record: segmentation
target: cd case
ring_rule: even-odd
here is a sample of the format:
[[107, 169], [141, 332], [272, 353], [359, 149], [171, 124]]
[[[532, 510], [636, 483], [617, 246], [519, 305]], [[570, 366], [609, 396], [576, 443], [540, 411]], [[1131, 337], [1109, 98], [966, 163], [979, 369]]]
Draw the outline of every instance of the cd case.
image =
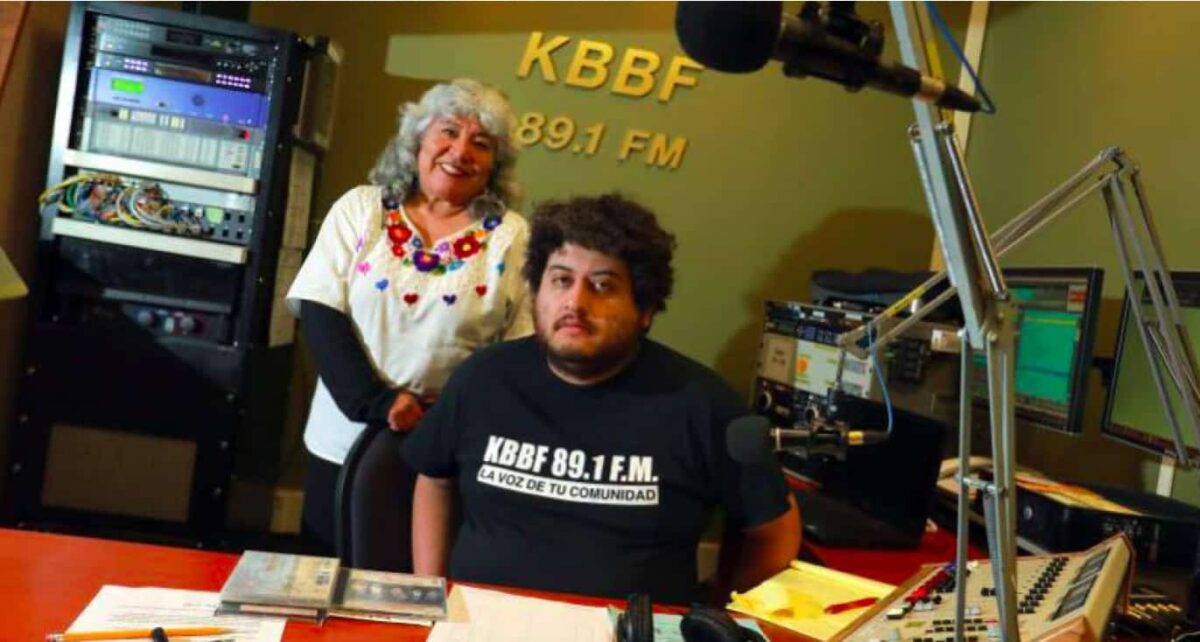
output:
[[221, 591], [219, 613], [250, 613], [323, 620], [334, 599], [335, 580], [339, 577], [339, 560], [330, 558], [248, 550], [244, 552]]
[[330, 616], [429, 625], [434, 621], [446, 619], [447, 609], [446, 579], [439, 577], [430, 577], [343, 567], [339, 573], [339, 587], [333, 607], [329, 612]]

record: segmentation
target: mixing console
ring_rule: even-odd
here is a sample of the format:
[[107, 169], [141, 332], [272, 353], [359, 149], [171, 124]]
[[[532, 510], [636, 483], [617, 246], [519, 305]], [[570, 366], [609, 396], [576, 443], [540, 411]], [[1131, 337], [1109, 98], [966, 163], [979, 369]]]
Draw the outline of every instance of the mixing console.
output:
[[[1021, 640], [1054, 640], [1069, 634], [1072, 639], [1101, 640], [1115, 605], [1124, 606], [1132, 564], [1132, 549], [1124, 536], [1117, 535], [1083, 552], [1020, 558], [1017, 562], [1018, 621]], [[954, 638], [956, 585], [954, 564], [927, 566], [856, 621], [839, 640], [870, 642], [952, 642]], [[982, 642], [1000, 638], [1001, 633], [991, 563], [986, 561], [968, 562], [964, 636], [965, 642]]]

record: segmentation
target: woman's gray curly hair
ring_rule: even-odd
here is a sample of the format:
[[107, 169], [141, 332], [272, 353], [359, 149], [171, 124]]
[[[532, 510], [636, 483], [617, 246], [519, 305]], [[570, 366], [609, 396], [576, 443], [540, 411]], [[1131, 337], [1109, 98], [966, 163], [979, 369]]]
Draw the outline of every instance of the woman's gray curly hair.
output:
[[509, 134], [515, 126], [515, 115], [506, 97], [497, 89], [471, 79], [457, 79], [450, 82], [436, 85], [427, 91], [417, 103], [408, 102], [400, 108], [399, 130], [387, 145], [368, 175], [369, 183], [384, 187], [384, 197], [402, 203], [418, 189], [417, 156], [423, 135], [434, 119], [450, 116], [468, 116], [476, 118], [496, 143], [496, 153], [491, 175], [484, 192], [476, 197], [469, 206], [470, 213], [477, 218], [502, 214], [506, 209], [516, 206], [520, 200], [520, 189], [514, 177], [517, 149]]

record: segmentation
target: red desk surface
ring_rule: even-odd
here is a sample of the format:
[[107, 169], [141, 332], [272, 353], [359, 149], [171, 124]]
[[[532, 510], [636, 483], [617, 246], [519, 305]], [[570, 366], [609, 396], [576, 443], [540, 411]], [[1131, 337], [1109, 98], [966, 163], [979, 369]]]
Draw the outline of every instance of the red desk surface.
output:
[[[47, 633], [64, 631], [104, 585], [147, 586], [210, 591], [218, 591], [238, 560], [238, 555], [6, 529], [0, 529], [0, 604], [5, 604], [4, 640], [41, 641]], [[812, 547], [815, 556], [834, 568], [895, 584], [917, 570], [920, 564], [951, 559], [954, 551], [953, 536], [943, 532], [927, 537], [927, 544], [914, 551], [871, 551]], [[289, 621], [283, 638], [288, 642], [319, 641], [330, 642], [384, 639], [400, 642], [425, 640], [428, 630], [423, 628], [329, 618], [323, 626]], [[521, 594], [593, 605], [611, 604], [606, 600], [516, 590]], [[764, 622], [762, 627], [773, 642], [788, 642], [804, 638]]]

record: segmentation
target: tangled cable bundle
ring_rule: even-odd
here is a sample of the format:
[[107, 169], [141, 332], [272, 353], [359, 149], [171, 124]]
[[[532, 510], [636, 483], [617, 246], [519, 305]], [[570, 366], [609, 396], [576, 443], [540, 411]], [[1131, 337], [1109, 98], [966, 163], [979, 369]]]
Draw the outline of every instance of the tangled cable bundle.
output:
[[79, 219], [109, 224], [174, 233], [202, 234], [201, 217], [185, 208], [176, 209], [157, 183], [128, 184], [118, 176], [107, 174], [79, 174], [46, 189], [39, 197], [39, 204], [42, 208], [54, 203], [60, 212]]

